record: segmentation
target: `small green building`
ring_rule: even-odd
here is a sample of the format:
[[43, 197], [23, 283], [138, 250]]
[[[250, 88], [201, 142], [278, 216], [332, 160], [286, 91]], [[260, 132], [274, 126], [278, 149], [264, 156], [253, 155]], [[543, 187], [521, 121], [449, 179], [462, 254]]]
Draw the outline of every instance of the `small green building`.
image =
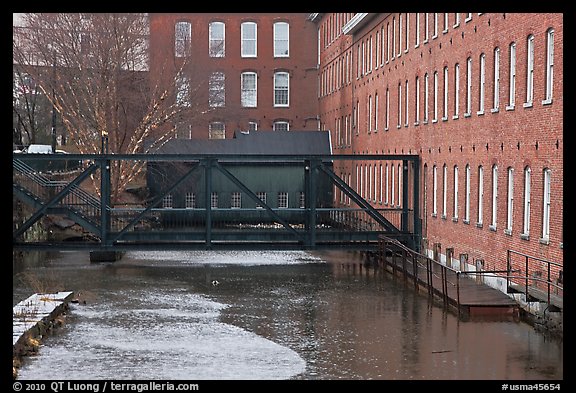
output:
[[[300, 221], [302, 216], [301, 210], [305, 207], [305, 169], [301, 161], [270, 159], [270, 156], [298, 155], [302, 156], [331, 154], [330, 136], [328, 131], [260, 131], [251, 133], [237, 132], [233, 139], [213, 140], [172, 139], [157, 150], [158, 154], [223, 155], [231, 155], [230, 160], [220, 161], [220, 165], [250, 190], [267, 205], [288, 221]], [[210, 206], [212, 210], [213, 221], [224, 221], [233, 223], [266, 222], [270, 219], [269, 213], [227, 176], [219, 170], [212, 168], [211, 173], [211, 181]], [[202, 218], [207, 205], [205, 170], [199, 167], [180, 184], [164, 197], [162, 202], [156, 208], [162, 208], [162, 221], [170, 224], [196, 222]], [[185, 174], [199, 161], [149, 161], [147, 169], [147, 184], [153, 201]], [[332, 185], [327, 177], [319, 177], [316, 186], [316, 207], [330, 207], [332, 202]], [[249, 160], [234, 160], [234, 157], [245, 155], [254, 156], [263, 155], [269, 158], [256, 158]]]

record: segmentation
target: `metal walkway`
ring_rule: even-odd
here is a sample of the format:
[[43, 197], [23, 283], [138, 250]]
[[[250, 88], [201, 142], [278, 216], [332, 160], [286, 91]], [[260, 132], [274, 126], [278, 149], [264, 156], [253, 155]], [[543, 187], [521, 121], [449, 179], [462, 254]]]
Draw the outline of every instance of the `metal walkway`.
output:
[[[377, 250], [379, 236], [385, 234], [413, 247], [420, 245], [419, 192], [419, 159], [417, 155], [285, 155], [275, 156], [257, 155], [113, 154], [21, 155], [13, 155], [13, 195], [34, 212], [22, 222], [14, 224], [12, 248], [26, 250], [100, 250], [105, 251], [191, 249], [305, 249], [340, 248], [366, 250]], [[152, 174], [160, 173], [163, 183], [155, 184], [154, 193], [140, 206], [116, 206], [111, 199], [115, 167], [134, 161], [145, 162], [149, 188]], [[274, 176], [279, 167], [290, 168], [292, 184], [286, 184], [287, 188], [299, 186], [300, 206], [279, 206], [262, 195], [254, 180], [260, 176]], [[62, 216], [80, 225], [85, 236], [74, 241], [35, 241], [26, 233], [45, 216]], [[389, 161], [402, 166], [402, 198], [396, 206], [385, 207], [376, 201], [376, 168]], [[214, 195], [220, 186], [235, 189], [243, 202], [237, 206], [212, 206]], [[56, 161], [81, 162], [80, 169], [66, 173], [48, 173], [37, 170], [45, 160]], [[193, 194], [193, 206], [164, 206], [175, 195], [183, 198]], [[360, 174], [360, 179], [337, 175], [337, 171]], [[87, 179], [96, 180], [99, 190], [93, 191]], [[241, 171], [247, 166], [252, 171], [248, 175]], [[291, 196], [292, 204], [298, 198]]]

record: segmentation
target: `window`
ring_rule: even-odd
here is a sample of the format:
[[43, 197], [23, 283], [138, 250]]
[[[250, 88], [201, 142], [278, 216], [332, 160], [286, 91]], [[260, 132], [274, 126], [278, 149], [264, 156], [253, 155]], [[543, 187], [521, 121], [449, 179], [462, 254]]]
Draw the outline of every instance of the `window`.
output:
[[541, 103], [548, 104], [552, 102], [553, 90], [553, 76], [554, 54], [554, 30], [550, 28], [547, 32], [546, 62], [545, 96], [545, 100]]
[[484, 193], [483, 170], [483, 166], [479, 166], [478, 171], [478, 209], [477, 226], [482, 226], [483, 222], [483, 201]]
[[435, 164], [433, 167], [433, 210], [432, 212], [433, 216], [437, 216], [437, 167]]
[[173, 208], [173, 198], [172, 194], [168, 194], [164, 196], [162, 200], [162, 208]]
[[513, 217], [513, 194], [514, 190], [513, 175], [513, 168], [509, 167], [507, 171], [508, 173], [507, 201], [507, 219], [506, 228], [505, 232], [510, 235], [512, 231]]
[[415, 16], [415, 48], [417, 48], [419, 46], [420, 42], [420, 13], [416, 13]]
[[218, 208], [218, 194], [217, 192], [213, 192], [211, 193], [210, 204], [211, 208], [215, 209]]
[[442, 218], [446, 218], [447, 208], [447, 179], [448, 181], [447, 174], [447, 166], [448, 165], [444, 164], [443, 169], [443, 191], [442, 212]]
[[453, 220], [457, 220], [458, 218], [458, 166], [454, 166], [454, 177], [453, 182], [454, 180], [453, 186], [454, 190], [453, 191]]
[[385, 130], [388, 130], [389, 128], [389, 118], [390, 100], [390, 96], [388, 86], [386, 89], [386, 100], [385, 119]]
[[438, 13], [434, 13], [434, 17], [433, 32], [432, 38], [434, 39], [437, 38], [438, 32]]
[[433, 106], [434, 106], [433, 111], [433, 117], [432, 121], [437, 123], [438, 117], [438, 72], [435, 71], [434, 74], [434, 92], [433, 90], [434, 95], [434, 99]]
[[409, 13], [406, 13], [406, 20], [405, 39], [405, 52], [406, 54], [409, 50], [409, 22], [410, 18]]
[[210, 57], [225, 57], [225, 24], [222, 22], [211, 22], [209, 25], [209, 53]]
[[372, 110], [373, 112], [372, 103], [372, 98], [371, 94], [368, 98], [368, 102], [367, 109], [368, 107], [367, 116], [367, 124], [368, 122], [367, 131], [369, 133], [371, 133], [372, 129], [372, 114], [373, 116]]
[[391, 206], [394, 206], [395, 202], [395, 166], [393, 165], [391, 165]]
[[209, 106], [213, 108], [216, 107], [225, 107], [225, 74], [222, 72], [214, 72], [210, 75], [209, 84]]
[[257, 74], [254, 72], [243, 72], [241, 75], [241, 101], [242, 107], [257, 107]]
[[398, 179], [397, 184], [398, 182], [398, 201], [397, 205], [399, 208], [402, 204], [402, 172], [401, 168], [402, 168], [401, 164], [398, 164], [398, 176], [397, 174]]
[[471, 109], [472, 103], [471, 105], [472, 96], [471, 92], [472, 78], [472, 59], [469, 57], [467, 60], [467, 68], [466, 89], [466, 109], [465, 116], [470, 116], [471, 114]]
[[485, 83], [485, 55], [483, 52], [480, 56], [479, 61], [480, 66], [479, 73], [479, 108], [477, 114], [481, 115], [482, 114], [484, 113], [484, 109]]
[[424, 28], [424, 33], [425, 37], [423, 42], [426, 43], [428, 42], [429, 38], [429, 13], [425, 13]]
[[471, 178], [471, 170], [470, 165], [467, 164], [465, 168], [465, 203], [464, 222], [469, 224], [470, 220], [470, 200], [471, 186], [470, 182]]
[[241, 193], [239, 192], [232, 192], [231, 195], [231, 208], [233, 209], [237, 209], [241, 208]]
[[449, 19], [449, 15], [448, 13], [444, 13], [443, 24], [443, 34], [446, 34], [448, 31]]
[[374, 112], [374, 131], [376, 132], [378, 129], [378, 122], [379, 104], [379, 97], [377, 92], [375, 95], [375, 102], [374, 107], [375, 105]]
[[454, 73], [454, 112], [453, 119], [457, 119], [459, 116], [459, 88], [460, 68], [458, 63], [455, 64]]
[[209, 125], [209, 139], [225, 139], [225, 124], [222, 122], [211, 122]]
[[508, 105], [506, 109], [509, 110], [514, 109], [515, 105], [515, 98], [516, 76], [516, 43], [511, 43], [509, 47], [509, 100]]
[[446, 65], [444, 68], [444, 78], [443, 99], [443, 116], [442, 120], [446, 121], [448, 118], [448, 68]]
[[248, 124], [248, 131], [252, 132], [253, 131], [257, 131], [258, 127], [258, 123], [255, 121], [249, 121]]
[[527, 41], [527, 70], [526, 93], [526, 101], [524, 105], [525, 107], [532, 106], [533, 98], [533, 84], [534, 62], [534, 35], [529, 35]]
[[398, 57], [400, 57], [402, 53], [402, 43], [403, 25], [402, 20], [403, 22], [402, 13], [400, 13], [399, 15], [399, 19], [398, 38]]
[[388, 63], [390, 59], [391, 40], [391, 32], [390, 23], [387, 23], [387, 44], [386, 59], [386, 63]]
[[500, 80], [500, 50], [498, 47], [494, 49], [494, 70], [493, 93], [493, 105], [492, 112], [497, 112], [499, 108], [499, 102]]
[[[265, 192], [257, 192], [256, 195], [262, 202], [264, 204], [268, 203], [267, 202], [267, 193]], [[256, 207], [257, 208], [262, 209], [264, 208], [262, 204], [258, 203]]]
[[284, 209], [288, 208], [288, 192], [279, 192], [278, 195], [278, 208], [280, 208]]
[[303, 191], [300, 191], [299, 194], [299, 207], [302, 209], [306, 207], [305, 205], [306, 201], [305, 194]]
[[423, 118], [424, 123], [428, 123], [429, 115], [429, 80], [428, 73], [426, 73], [424, 77], [424, 108], [425, 106], [424, 115], [424, 120]]
[[459, 26], [460, 24], [460, 13], [455, 13], [455, 22], [453, 26], [455, 28]]
[[389, 166], [387, 162], [386, 164], [386, 168], [385, 185], [385, 204], [388, 205], [389, 201]]
[[287, 121], [275, 121], [273, 124], [273, 130], [276, 131], [289, 131], [289, 122]]
[[409, 123], [409, 93], [408, 91], [409, 87], [409, 83], [407, 79], [405, 82], [405, 127], [408, 127]]
[[550, 169], [544, 169], [544, 176], [543, 199], [543, 206], [542, 229], [542, 241], [548, 242], [549, 238], [550, 222], [550, 214], [551, 192], [551, 173]]
[[241, 57], [257, 57], [257, 24], [253, 22], [245, 22], [241, 24]]
[[383, 200], [383, 167], [381, 163], [380, 162], [379, 171], [380, 174], [379, 179], [379, 186], [380, 184], [379, 191], [379, 203], [382, 204]]
[[274, 75], [274, 107], [289, 107], [289, 76], [288, 72], [276, 72]]
[[400, 82], [398, 85], [398, 117], [397, 128], [400, 128], [402, 120], [401, 121], [402, 111], [402, 87]]
[[191, 51], [191, 23], [182, 21], [175, 24], [175, 57], [186, 57], [190, 55]]
[[493, 165], [492, 170], [492, 217], [490, 229], [496, 230], [497, 216], [498, 189], [498, 170], [497, 165]]
[[420, 96], [419, 78], [420, 77], [416, 76], [415, 81], [415, 121], [414, 125], [418, 125], [420, 119], [419, 115], [420, 107], [420, 103], [419, 94]]
[[394, 16], [393, 21], [393, 26], [392, 31], [393, 29], [392, 46], [393, 44], [392, 51], [392, 59], [394, 59], [396, 55], [396, 19]]
[[527, 239], [529, 235], [530, 227], [530, 203], [531, 203], [530, 199], [531, 193], [531, 169], [527, 166], [524, 170], [524, 200], [523, 223], [523, 229], [522, 233], [523, 237]]
[[185, 194], [185, 208], [189, 209], [193, 209], [196, 208], [196, 197], [195, 193], [193, 193], [189, 192]]
[[289, 24], [285, 22], [276, 22], [273, 29], [274, 31], [274, 57], [289, 57]]
[[181, 107], [190, 107], [190, 85], [189, 78], [181, 74], [176, 77], [176, 104]]

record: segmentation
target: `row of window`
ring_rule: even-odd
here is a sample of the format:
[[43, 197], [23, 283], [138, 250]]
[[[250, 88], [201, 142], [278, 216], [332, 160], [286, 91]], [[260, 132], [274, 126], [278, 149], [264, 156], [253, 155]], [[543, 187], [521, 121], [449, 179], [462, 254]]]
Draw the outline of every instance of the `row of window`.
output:
[[[248, 72], [242, 72], [240, 80], [241, 90], [240, 102], [242, 107], [247, 108], [256, 108], [258, 104], [258, 91], [257, 84], [258, 76], [257, 72], [250, 71]], [[211, 108], [225, 107], [226, 103], [226, 76], [224, 72], [212, 72], [209, 78], [208, 95], [208, 103]], [[286, 71], [279, 71], [274, 73], [273, 80], [273, 107], [290, 107], [290, 74]], [[190, 85], [190, 77], [180, 74], [176, 80], [176, 102], [179, 106], [186, 107], [191, 106]]]
[[[414, 95], [412, 101], [409, 91], [409, 81], [399, 82], [397, 88], [397, 128], [409, 127], [410, 103], [414, 104], [414, 126], [419, 126], [423, 114], [422, 122], [427, 125], [432, 115], [432, 123], [438, 122], [440, 113], [439, 105], [440, 103], [439, 92], [442, 88], [442, 121], [449, 120], [449, 107], [450, 81], [453, 81], [453, 98], [452, 119], [458, 119], [460, 115], [460, 78], [460, 63], [455, 63], [452, 78], [448, 66], [443, 67], [441, 87], [439, 72], [435, 70], [431, 76], [426, 71], [422, 83], [418, 74], [414, 80]], [[553, 104], [554, 34], [554, 29], [550, 28], [546, 33], [546, 44], [544, 78], [544, 87], [542, 105]], [[352, 128], [356, 130], [357, 135], [360, 131], [359, 122], [360, 102], [358, 99], [351, 115], [335, 119], [335, 128], [339, 147], [351, 145]], [[534, 35], [530, 34], [526, 41], [526, 67], [525, 81], [526, 92], [523, 108], [533, 107], [534, 98]], [[508, 100], [505, 110], [510, 111], [515, 109], [517, 91], [516, 42], [511, 42], [508, 46], [508, 71], [507, 90]], [[499, 113], [501, 106], [500, 98], [502, 89], [501, 76], [501, 49], [497, 47], [493, 49], [492, 86], [492, 102], [491, 113]], [[484, 115], [486, 108], [486, 54], [482, 52], [478, 58], [478, 99], [476, 115]], [[368, 97], [366, 104], [366, 117], [365, 126], [368, 133], [377, 131], [379, 127], [379, 96], [377, 91]], [[464, 100], [465, 110], [464, 117], [470, 117], [472, 112], [473, 60], [470, 56], [466, 59], [465, 94]], [[390, 89], [387, 85], [385, 92], [384, 131], [390, 128]], [[432, 93], [432, 105], [430, 105], [430, 93]], [[432, 89], [430, 89], [430, 79], [432, 79]], [[421, 98], [423, 98], [423, 110], [421, 106]]]
[[[230, 208], [237, 209], [242, 208], [242, 192], [231, 192], [229, 203]], [[277, 192], [277, 207], [281, 209], [287, 209], [289, 206], [289, 192]], [[192, 209], [197, 208], [196, 201], [196, 194], [191, 192], [185, 194], [185, 209]], [[211, 208], [215, 209], [221, 207], [218, 192], [211, 192], [210, 204]], [[162, 208], [173, 208], [173, 198], [172, 194], [167, 194], [162, 201]], [[256, 195], [264, 204], [267, 204], [267, 192], [257, 192]], [[299, 208], [305, 208], [305, 197], [304, 192], [299, 192]], [[256, 208], [263, 209], [263, 205], [257, 205]]]
[[[208, 35], [209, 42], [208, 49], [210, 57], [219, 58], [225, 57], [226, 51], [226, 24], [223, 22], [216, 21], [209, 24]], [[189, 57], [192, 53], [192, 23], [188, 21], [180, 21], [175, 24], [175, 57]], [[243, 22], [241, 25], [240, 45], [241, 43], [241, 57], [246, 58], [256, 58], [258, 45], [257, 36], [258, 26], [256, 22]], [[273, 26], [273, 35], [274, 57], [289, 57], [289, 23], [285, 22], [275, 22]]]
[[[402, 164], [376, 164], [368, 164], [356, 165], [356, 189], [361, 196], [371, 202], [399, 208], [402, 204]], [[463, 189], [461, 189], [459, 168], [456, 164], [452, 169], [452, 220], [457, 222], [463, 212], [463, 222], [467, 224], [471, 223], [472, 189], [472, 168], [468, 163], [464, 170]], [[441, 218], [448, 218], [448, 188], [449, 180], [448, 167], [445, 163], [442, 167], [442, 185], [440, 190], [438, 180], [439, 176], [437, 164], [432, 166], [432, 217], [438, 217], [439, 196], [441, 200]], [[540, 242], [547, 244], [549, 240], [551, 211], [550, 213], [552, 185], [551, 172], [550, 168], [544, 168], [542, 172], [542, 197]], [[522, 239], [528, 240], [531, 232], [531, 216], [533, 212], [532, 203], [532, 169], [527, 165], [523, 171], [522, 229], [520, 235]], [[499, 189], [499, 173], [498, 164], [491, 167], [490, 216], [489, 230], [497, 231], [499, 197], [502, 193]], [[508, 167], [507, 172], [505, 196], [506, 201], [505, 234], [512, 235], [514, 223], [514, 167]], [[481, 164], [477, 169], [476, 178], [476, 225], [481, 228], [484, 224], [485, 188], [485, 179], [484, 168]], [[351, 201], [344, 193], [334, 193], [336, 199], [342, 204], [350, 205]], [[341, 173], [340, 177], [350, 186], [352, 182], [352, 173]], [[460, 195], [461, 190], [464, 194]]]

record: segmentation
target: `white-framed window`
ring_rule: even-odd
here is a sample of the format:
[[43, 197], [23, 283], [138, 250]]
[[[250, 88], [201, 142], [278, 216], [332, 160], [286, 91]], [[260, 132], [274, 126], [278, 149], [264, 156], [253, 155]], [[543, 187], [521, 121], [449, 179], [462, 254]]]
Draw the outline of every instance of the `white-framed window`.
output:
[[402, 87], [401, 83], [398, 83], [398, 110], [397, 128], [400, 128], [402, 123], [402, 118], [401, 120], [402, 114]]
[[514, 109], [515, 105], [516, 83], [516, 45], [513, 41], [509, 46], [509, 92], [508, 105], [506, 109], [509, 110]]
[[470, 57], [468, 58], [467, 59], [467, 65], [466, 88], [466, 109], [465, 116], [470, 116], [471, 114], [472, 102], [472, 93], [471, 89], [472, 85], [472, 58]]
[[241, 103], [242, 107], [257, 107], [257, 76], [256, 72], [243, 72], [241, 75]]
[[209, 25], [209, 57], [225, 57], [225, 23], [221, 22], [211, 22]]
[[275, 22], [273, 27], [274, 41], [274, 57], [289, 57], [289, 23], [285, 22]]
[[417, 75], [415, 78], [415, 123], [413, 124], [417, 125], [419, 124], [420, 118], [419, 111], [420, 113], [420, 97], [419, 99], [420, 93], [420, 83], [419, 78]]
[[402, 195], [403, 197], [402, 190], [402, 178], [403, 180], [402, 173], [402, 165], [400, 164], [399, 163], [397, 169], [398, 173], [398, 176], [397, 174], [398, 179], [397, 184], [398, 182], [398, 201], [397, 206], [400, 207], [401, 207], [402, 203]]
[[433, 216], [437, 216], [437, 194], [438, 190], [437, 175], [437, 166], [433, 164], [433, 208], [432, 212]]
[[386, 167], [385, 186], [385, 204], [388, 205], [389, 203], [389, 165], [390, 164], [386, 163]]
[[390, 94], [388, 86], [386, 89], [386, 100], [385, 119], [385, 130], [388, 130], [389, 128], [389, 123], [390, 103]]
[[306, 201], [305, 196], [305, 192], [301, 191], [299, 193], [299, 206], [302, 210], [303, 209], [307, 206], [305, 206]]
[[483, 166], [480, 165], [478, 168], [478, 201], [477, 212], [478, 216], [477, 217], [477, 224], [478, 226], [482, 226], [483, 222], [483, 216], [484, 194], [484, 173]]
[[438, 120], [438, 73], [436, 70], [434, 73], [434, 84], [433, 89], [434, 87], [433, 95], [434, 93], [433, 112], [433, 117], [432, 122], [437, 122]]
[[546, 42], [547, 43], [546, 50], [546, 65], [545, 88], [545, 98], [542, 103], [544, 104], [548, 104], [552, 102], [553, 92], [553, 77], [554, 55], [554, 29], [548, 29], [546, 36], [547, 37]]
[[257, 24], [254, 22], [243, 22], [241, 25], [241, 57], [257, 57]]
[[387, 24], [387, 42], [386, 59], [386, 63], [388, 63], [390, 59], [391, 45], [391, 27], [389, 21]]
[[382, 204], [383, 200], [383, 167], [382, 163], [380, 163], [379, 168], [379, 203]]
[[209, 106], [213, 108], [216, 107], [225, 107], [225, 74], [222, 72], [212, 72], [209, 79]]
[[[267, 204], [267, 193], [265, 192], [256, 192], [256, 196], [263, 202], [261, 203]], [[258, 203], [256, 206], [256, 208], [262, 209], [264, 208], [262, 204]]]
[[391, 167], [391, 206], [393, 207], [395, 204], [395, 165], [392, 164]]
[[392, 31], [393, 29], [392, 46], [392, 59], [394, 59], [396, 55], [396, 19], [397, 18], [393, 17], [393, 26]]
[[457, 119], [459, 116], [459, 93], [460, 85], [459, 81], [460, 77], [460, 67], [458, 63], [456, 63], [454, 69], [454, 112], [453, 119]]
[[506, 228], [505, 233], [511, 234], [512, 230], [513, 220], [513, 210], [514, 192], [513, 169], [512, 167], [509, 167], [507, 171], [508, 176], [507, 199], [507, 211]]
[[484, 113], [485, 103], [485, 55], [486, 54], [482, 53], [479, 58], [479, 105], [477, 114], [481, 115]]
[[500, 50], [497, 46], [494, 50], [494, 69], [493, 92], [493, 105], [492, 112], [495, 112], [499, 110], [499, 105], [500, 105], [499, 101], [500, 85]]
[[471, 168], [469, 164], [467, 164], [465, 168], [465, 201], [464, 222], [469, 224], [470, 220], [470, 206], [471, 184]]
[[189, 209], [193, 209], [196, 208], [196, 194], [192, 192], [187, 192], [185, 195], [185, 208]]
[[409, 123], [409, 83], [407, 79], [405, 82], [405, 127], [408, 127]]
[[175, 24], [175, 57], [188, 57], [191, 53], [191, 23], [186, 21], [180, 21]]
[[498, 168], [495, 163], [492, 167], [492, 204], [491, 225], [491, 229], [495, 230], [497, 226], [497, 216], [498, 194]]
[[273, 121], [273, 130], [276, 131], [289, 131], [289, 122], [284, 120]]
[[432, 38], [433, 39], [437, 38], [438, 34], [438, 13], [434, 13], [434, 14], [433, 33]]
[[447, 166], [445, 163], [443, 166], [443, 177], [442, 204], [442, 218], [446, 218], [447, 214], [447, 186], [448, 179]]
[[378, 93], [375, 93], [374, 104], [374, 131], [377, 132], [378, 128], [378, 124], [379, 104], [379, 98]]
[[527, 39], [527, 69], [526, 92], [526, 101], [524, 105], [525, 107], [532, 106], [533, 100], [533, 92], [534, 88], [533, 84], [534, 64], [534, 35], [529, 35]]
[[467, 22], [471, 21], [472, 17], [472, 13], [467, 13], [466, 15], [465, 22]]
[[275, 72], [274, 77], [274, 107], [289, 107], [289, 73], [283, 71], [281, 72]]
[[460, 24], [460, 13], [456, 13], [454, 14], [455, 20], [455, 24], [454, 22], [453, 28], [457, 28]]
[[424, 120], [423, 118], [424, 123], [428, 123], [429, 117], [429, 77], [428, 73], [425, 73], [424, 80]]
[[217, 209], [218, 207], [218, 192], [212, 192], [211, 195], [210, 201], [210, 205], [212, 209]]
[[424, 28], [424, 38], [423, 42], [426, 43], [429, 41], [429, 13], [425, 13]]
[[458, 166], [454, 165], [454, 170], [453, 189], [454, 187], [453, 194], [453, 219], [458, 219], [458, 190]]
[[184, 75], [179, 74], [176, 79], [175, 84], [176, 82], [176, 102], [177, 106], [182, 107], [190, 107], [191, 103], [190, 102], [190, 81], [188, 77]]
[[173, 208], [173, 198], [172, 194], [167, 194], [163, 197], [162, 202], [162, 208]]
[[550, 226], [550, 215], [551, 193], [551, 170], [545, 167], [543, 174], [544, 181], [543, 188], [543, 205], [542, 228], [542, 240], [546, 242], [549, 240]]
[[225, 139], [225, 123], [223, 122], [213, 122], [209, 123], [209, 139]]
[[284, 209], [288, 208], [288, 192], [278, 192], [278, 208]]
[[241, 208], [241, 200], [242, 200], [240, 192], [232, 192], [231, 195], [231, 208], [233, 209], [237, 209]]
[[368, 98], [368, 102], [367, 121], [368, 125], [367, 128], [367, 132], [370, 133], [371, 133], [372, 129], [373, 107], [372, 108], [373, 102], [372, 103], [373, 100], [371, 94]]
[[251, 120], [252, 121], [248, 121], [248, 131], [252, 132], [253, 131], [257, 131], [258, 129], [258, 122]]
[[525, 238], [529, 236], [530, 228], [530, 216], [531, 194], [531, 170], [529, 166], [524, 167], [524, 194], [523, 203], [524, 203], [523, 210], [523, 229], [522, 234]]
[[372, 164], [369, 164], [368, 168], [367, 179], [367, 183], [368, 193], [367, 191], [368, 200], [372, 200], [372, 195], [373, 173], [373, 169]]
[[444, 68], [443, 75], [444, 79], [443, 88], [443, 116], [442, 120], [444, 120], [444, 121], [448, 119], [448, 87], [449, 89], [448, 82], [448, 68], [446, 65]]
[[410, 26], [409, 22], [410, 18], [409, 13], [406, 13], [406, 17], [405, 40], [405, 52], [406, 54], [409, 50], [409, 26]]
[[400, 57], [402, 53], [402, 44], [403, 38], [402, 40], [403, 28], [403, 20], [402, 13], [399, 14], [399, 19], [398, 38], [398, 57]]
[[446, 34], [448, 32], [449, 20], [449, 15], [448, 13], [444, 13], [443, 24], [443, 34]]
[[420, 43], [420, 13], [416, 12], [418, 13], [415, 13], [415, 48], [419, 47]]

